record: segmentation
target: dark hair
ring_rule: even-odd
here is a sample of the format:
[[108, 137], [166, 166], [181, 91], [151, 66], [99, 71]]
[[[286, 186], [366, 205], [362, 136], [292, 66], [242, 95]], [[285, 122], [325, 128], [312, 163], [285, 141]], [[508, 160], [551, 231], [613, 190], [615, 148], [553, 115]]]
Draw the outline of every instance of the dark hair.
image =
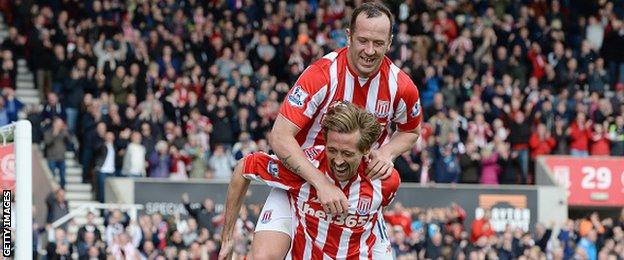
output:
[[371, 2], [366, 2], [354, 9], [350, 20], [349, 29], [352, 33], [354, 33], [356, 20], [359, 15], [363, 13], [366, 15], [366, 18], [371, 18], [378, 17], [382, 15], [387, 16], [390, 22], [390, 26], [389, 35], [393, 34], [392, 33], [392, 29], [394, 25], [394, 16], [390, 11], [387, 6], [380, 2], [374, 1], [369, 1]]

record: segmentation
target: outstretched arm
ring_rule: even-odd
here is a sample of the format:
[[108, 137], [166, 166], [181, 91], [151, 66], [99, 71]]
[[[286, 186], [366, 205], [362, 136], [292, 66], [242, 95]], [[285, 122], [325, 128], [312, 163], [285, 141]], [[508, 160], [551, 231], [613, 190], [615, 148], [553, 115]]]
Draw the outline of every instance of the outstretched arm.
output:
[[239, 212], [249, 185], [250, 181], [244, 178], [242, 174], [244, 162], [244, 159], [239, 161], [234, 171], [229, 185], [225, 208], [224, 228], [222, 234], [221, 250], [219, 254], [219, 259], [228, 259], [231, 255], [234, 243], [232, 236]]

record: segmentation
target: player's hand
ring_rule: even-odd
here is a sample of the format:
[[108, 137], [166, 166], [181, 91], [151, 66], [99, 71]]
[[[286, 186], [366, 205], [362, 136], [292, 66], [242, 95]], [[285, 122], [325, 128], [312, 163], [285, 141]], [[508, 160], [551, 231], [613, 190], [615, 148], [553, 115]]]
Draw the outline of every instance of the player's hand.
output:
[[232, 255], [233, 249], [233, 241], [230, 239], [226, 239], [228, 240], [222, 241], [221, 246], [218, 257], [219, 260], [223, 260], [230, 259]]
[[367, 176], [372, 180], [380, 178], [383, 179], [390, 177], [394, 166], [391, 156], [385, 154], [375, 150], [372, 150], [368, 155], [369, 162], [366, 171]]
[[317, 191], [318, 198], [322, 206], [324, 211], [328, 214], [342, 214], [348, 212], [348, 202], [346, 197], [344, 193], [336, 186], [332, 183], [328, 181], [316, 187]]

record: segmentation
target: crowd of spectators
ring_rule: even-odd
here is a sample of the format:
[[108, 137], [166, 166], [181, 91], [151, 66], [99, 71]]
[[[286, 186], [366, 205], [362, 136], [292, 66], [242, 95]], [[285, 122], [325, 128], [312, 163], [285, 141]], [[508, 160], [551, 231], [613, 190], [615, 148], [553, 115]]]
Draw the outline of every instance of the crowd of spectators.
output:
[[[445, 208], [408, 208], [397, 202], [384, 212], [387, 236], [398, 260], [423, 259], [499, 259], [503, 260], [520, 259], [560, 259], [619, 260], [624, 254], [624, 208], [616, 218], [601, 218], [595, 211], [584, 218], [553, 221], [549, 223], [537, 223], [532, 227], [508, 223], [500, 228], [500, 216], [493, 220], [489, 210], [470, 223], [467, 219], [467, 212], [455, 203]], [[103, 230], [99, 229], [93, 212], [88, 213], [86, 224], [78, 225], [73, 220], [56, 229], [47, 226], [39, 231], [41, 241], [47, 241], [41, 248], [46, 250], [48, 259], [61, 259], [62, 255], [68, 259], [73, 256], [84, 259], [128, 259], [216, 259], [220, 246], [220, 233], [223, 227], [223, 215], [215, 210], [214, 202], [207, 197], [202, 203], [192, 202], [185, 193], [180, 200], [186, 210], [166, 216], [156, 212], [148, 212], [132, 219], [128, 213], [118, 210], [106, 211]], [[241, 257], [250, 253], [249, 247], [262, 205], [246, 204], [241, 210], [234, 233], [235, 244], [234, 253]], [[49, 219], [54, 219], [64, 201], [61, 189], [49, 197]]]
[[[1, 4], [6, 23], [10, 24], [8, 36], [2, 44], [2, 76], [4, 109], [0, 109], [0, 123], [12, 120], [20, 107], [11, 103], [16, 77], [16, 58], [26, 58], [44, 102], [44, 107], [29, 109], [29, 117], [36, 125], [35, 141], [49, 134], [56, 155], [58, 139], [70, 139], [67, 149], [76, 150], [83, 169], [83, 181], [99, 187], [107, 175], [182, 179], [191, 178], [228, 179], [236, 159], [255, 150], [269, 150], [265, 137], [278, 113], [280, 102], [305, 67], [331, 50], [346, 46], [345, 22], [357, 2], [331, 1], [129, 1], [107, 0], [79, 1], [23, 1]], [[532, 159], [542, 154], [597, 155], [624, 155], [624, 54], [618, 48], [624, 41], [623, 7], [616, 1], [454, 1], [410, 1], [390, 4], [397, 21], [389, 58], [410, 75], [419, 88], [425, 119], [420, 144], [397, 160], [397, 167], [405, 181], [482, 183], [487, 184], [533, 183]], [[69, 138], [59, 136], [52, 126], [56, 118], [61, 118]], [[64, 176], [64, 165], [60, 162], [53, 165]]]
[[595, 211], [583, 219], [556, 221], [549, 223], [536, 223], [530, 232], [519, 226], [508, 225], [496, 232], [488, 211], [481, 217], [469, 223], [465, 223], [466, 212], [456, 204], [446, 208], [405, 208], [399, 203], [395, 203], [392, 209], [388, 210], [384, 215], [389, 225], [389, 236], [398, 259], [562, 259], [620, 259], [624, 253], [624, 209], [618, 218], [601, 218]]

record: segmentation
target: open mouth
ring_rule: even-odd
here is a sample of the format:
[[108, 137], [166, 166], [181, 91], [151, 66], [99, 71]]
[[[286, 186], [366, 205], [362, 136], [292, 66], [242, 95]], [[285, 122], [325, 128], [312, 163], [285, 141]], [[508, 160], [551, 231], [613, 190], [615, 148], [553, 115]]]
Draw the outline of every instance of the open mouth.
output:
[[336, 173], [344, 174], [348, 172], [348, 167], [346, 166], [334, 166], [334, 171], [335, 169]]
[[368, 66], [372, 66], [374, 64], [375, 60], [375, 58], [372, 58], [360, 57], [362, 61], [363, 65]]

